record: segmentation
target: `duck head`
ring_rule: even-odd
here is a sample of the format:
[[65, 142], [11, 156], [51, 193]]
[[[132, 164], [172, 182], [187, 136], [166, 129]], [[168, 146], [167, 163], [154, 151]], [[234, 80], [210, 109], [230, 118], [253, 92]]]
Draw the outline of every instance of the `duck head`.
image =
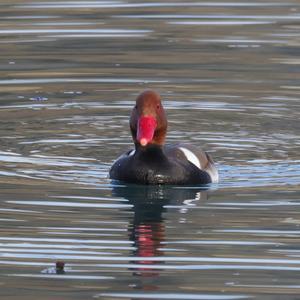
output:
[[132, 111], [130, 119], [130, 127], [133, 140], [136, 146], [145, 147], [149, 145], [156, 145], [161, 146], [164, 144], [167, 128], [167, 121], [163, 106], [162, 107], [161, 99], [159, 94], [153, 91], [145, 91], [137, 97], [135, 106]]

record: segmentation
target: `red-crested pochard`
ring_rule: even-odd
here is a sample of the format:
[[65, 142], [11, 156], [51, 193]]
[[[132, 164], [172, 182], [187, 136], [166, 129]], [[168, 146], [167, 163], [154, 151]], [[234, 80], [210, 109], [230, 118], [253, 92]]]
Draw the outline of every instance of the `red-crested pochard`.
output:
[[129, 151], [120, 156], [114, 163], [110, 170], [110, 178], [130, 183], [145, 184], [168, 184], [172, 185], [205, 184], [218, 182], [218, 172], [210, 155], [194, 146], [189, 144], [181, 143], [174, 145], [164, 145], [167, 129], [167, 121], [164, 109], [162, 105], [160, 95], [153, 91], [145, 91], [137, 97], [135, 106], [132, 111], [130, 119], [130, 128], [133, 140], [135, 145], [135, 149]]

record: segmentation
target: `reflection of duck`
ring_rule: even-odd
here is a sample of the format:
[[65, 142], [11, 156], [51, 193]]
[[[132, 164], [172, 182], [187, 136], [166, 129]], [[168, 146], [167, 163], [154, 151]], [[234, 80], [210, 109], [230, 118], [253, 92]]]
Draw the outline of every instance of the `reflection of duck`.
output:
[[130, 124], [131, 133], [135, 144], [135, 149], [128, 152], [119, 157], [110, 170], [110, 178], [131, 183], [152, 184], [205, 184], [213, 182], [218, 182], [218, 172], [210, 156], [205, 152], [192, 145], [186, 144], [181, 144], [170, 146], [164, 146], [164, 144], [167, 128], [167, 121], [160, 97], [158, 94], [152, 91], [146, 91], [137, 98], [136, 104], [131, 113]]
[[132, 263], [140, 265], [134, 268], [134, 274], [145, 277], [157, 277], [159, 274], [155, 265], [161, 264], [162, 262], [155, 261], [148, 258], [163, 256], [163, 244], [165, 237], [165, 230], [163, 214], [166, 210], [166, 205], [183, 205], [187, 202], [194, 200], [206, 199], [207, 193], [203, 190], [200, 191], [199, 188], [191, 187], [161, 186], [157, 185], [129, 185], [125, 186], [113, 186], [113, 196], [129, 199], [129, 203], [133, 205], [132, 209], [134, 213], [133, 218], [129, 226], [129, 237], [135, 248], [131, 256], [142, 258]]

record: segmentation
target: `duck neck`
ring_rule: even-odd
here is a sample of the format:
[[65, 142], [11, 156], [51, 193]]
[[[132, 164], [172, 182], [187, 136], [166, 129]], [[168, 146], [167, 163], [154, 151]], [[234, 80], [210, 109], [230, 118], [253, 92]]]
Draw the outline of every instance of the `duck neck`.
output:
[[137, 154], [138, 152], [139, 157], [149, 160], [153, 159], [154, 160], [167, 160], [167, 158], [165, 154], [164, 155], [163, 147], [162, 145], [154, 144], [150, 144], [145, 147], [144, 147], [139, 144], [135, 144], [136, 152]]

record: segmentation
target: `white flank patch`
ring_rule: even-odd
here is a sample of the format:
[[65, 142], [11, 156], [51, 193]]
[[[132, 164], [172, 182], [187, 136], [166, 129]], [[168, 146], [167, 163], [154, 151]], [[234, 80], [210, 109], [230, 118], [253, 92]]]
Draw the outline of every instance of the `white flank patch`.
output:
[[135, 150], [131, 150], [128, 154], [128, 156], [133, 156], [135, 154]]
[[201, 165], [199, 160], [195, 154], [191, 151], [185, 148], [181, 147], [178, 148], [184, 153], [184, 154], [189, 162], [190, 162], [200, 169], [201, 169]]
[[211, 169], [204, 170], [210, 175], [212, 182], [213, 183], [218, 183], [219, 181], [219, 177], [217, 169], [214, 167]]

